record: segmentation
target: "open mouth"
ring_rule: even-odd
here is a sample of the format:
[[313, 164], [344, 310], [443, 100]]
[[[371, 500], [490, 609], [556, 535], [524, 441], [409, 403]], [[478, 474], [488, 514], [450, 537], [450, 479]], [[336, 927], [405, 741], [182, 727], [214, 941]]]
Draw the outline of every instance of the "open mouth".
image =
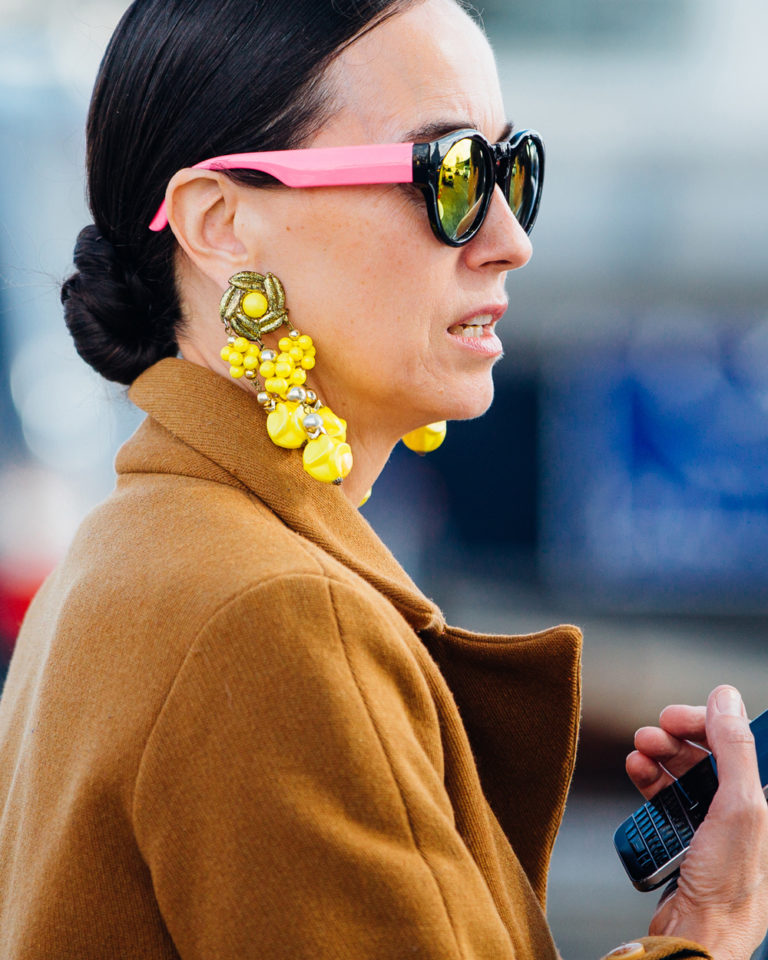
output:
[[472, 318], [468, 323], [456, 324], [448, 328], [448, 332], [454, 336], [471, 339], [481, 338], [493, 332], [494, 317], [490, 315], [480, 315]]

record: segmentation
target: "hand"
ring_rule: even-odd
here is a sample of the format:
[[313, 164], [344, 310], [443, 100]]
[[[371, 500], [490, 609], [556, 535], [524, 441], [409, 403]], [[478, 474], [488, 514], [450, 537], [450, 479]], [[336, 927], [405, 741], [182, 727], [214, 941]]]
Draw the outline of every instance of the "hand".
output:
[[684, 937], [705, 946], [716, 960], [748, 960], [765, 935], [768, 924], [768, 806], [760, 784], [754, 742], [740, 695], [732, 686], [720, 686], [710, 694], [706, 708], [677, 705], [667, 707], [660, 715], [659, 727], [643, 727], [635, 735], [636, 751], [627, 756], [627, 773], [647, 800], [704, 757], [701, 747], [711, 750], [717, 762], [719, 786], [705, 820], [697, 830], [681, 868], [677, 889], [661, 900], [652, 919], [648, 934]]

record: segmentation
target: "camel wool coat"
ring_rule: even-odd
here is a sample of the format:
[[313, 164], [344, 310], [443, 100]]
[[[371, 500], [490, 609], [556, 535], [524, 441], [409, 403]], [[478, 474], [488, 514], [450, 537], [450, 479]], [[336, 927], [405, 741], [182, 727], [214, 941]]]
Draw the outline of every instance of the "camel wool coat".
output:
[[[526, 637], [482, 636], [447, 626], [438, 608], [421, 594], [340, 489], [320, 484], [302, 471], [300, 454], [271, 445], [256, 398], [216, 373], [175, 358], [161, 361], [137, 379], [129, 395], [149, 416], [118, 454], [116, 490], [84, 521], [67, 556], [38, 593], [23, 624], [0, 705], [0, 959], [8, 960], [542, 960], [558, 957], [544, 915], [547, 870], [573, 767], [577, 735], [580, 633], [568, 625]], [[708, 956], [698, 946], [669, 938], [641, 939], [646, 958]]]

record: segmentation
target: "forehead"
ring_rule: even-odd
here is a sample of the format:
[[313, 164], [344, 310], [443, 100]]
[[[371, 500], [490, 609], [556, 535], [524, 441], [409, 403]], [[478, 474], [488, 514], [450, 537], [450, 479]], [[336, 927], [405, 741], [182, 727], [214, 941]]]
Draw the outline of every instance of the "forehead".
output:
[[339, 110], [329, 125], [328, 134], [334, 139], [346, 132], [348, 142], [380, 142], [402, 140], [406, 132], [431, 123], [455, 123], [455, 127], [474, 126], [492, 140], [497, 139], [504, 127], [505, 115], [493, 53], [482, 31], [453, 0], [421, 0], [382, 23], [359, 39], [340, 56], [331, 69], [330, 78]]

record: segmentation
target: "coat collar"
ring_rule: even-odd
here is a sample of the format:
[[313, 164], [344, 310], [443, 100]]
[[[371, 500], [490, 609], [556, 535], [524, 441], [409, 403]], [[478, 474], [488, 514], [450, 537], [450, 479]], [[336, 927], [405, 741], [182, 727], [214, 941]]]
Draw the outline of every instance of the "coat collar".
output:
[[[339, 487], [315, 481], [303, 469], [299, 452], [275, 447], [265, 431], [264, 414], [254, 396], [226, 378], [203, 367], [181, 359], [167, 358], [152, 366], [135, 380], [128, 394], [133, 402], [175, 437], [207, 459], [218, 477], [248, 488], [289, 526], [363, 577], [392, 602], [415, 630], [443, 630], [445, 623], [439, 608], [422, 594], [357, 509], [353, 507]], [[118, 472], [130, 472], [133, 455], [145, 446], [143, 437], [127, 443], [117, 459]], [[167, 470], [180, 473], [176, 461]]]

